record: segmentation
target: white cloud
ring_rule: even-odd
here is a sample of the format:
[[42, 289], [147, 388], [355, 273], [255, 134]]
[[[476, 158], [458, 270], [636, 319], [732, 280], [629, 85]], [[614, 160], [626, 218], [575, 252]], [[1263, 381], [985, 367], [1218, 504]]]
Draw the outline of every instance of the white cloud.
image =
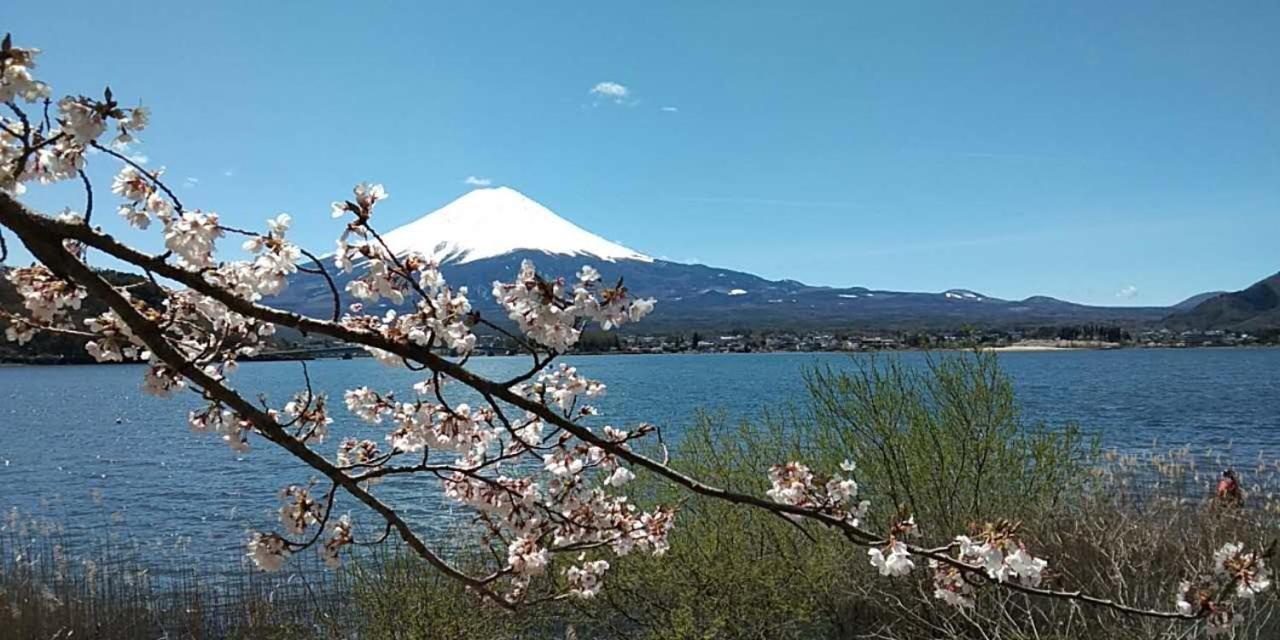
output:
[[1128, 285], [1116, 292], [1115, 296], [1124, 299], [1131, 299], [1137, 297], [1139, 292], [1137, 287], [1133, 285]]
[[678, 107], [672, 106], [664, 106], [659, 109], [664, 112], [674, 113], [679, 111]]
[[463, 182], [468, 185], [486, 187], [492, 184], [492, 180], [486, 177], [468, 176]]
[[630, 95], [630, 90], [625, 86], [616, 82], [604, 81], [596, 84], [588, 93], [599, 98], [613, 101], [620, 104]]
[[183, 186], [187, 188], [191, 188], [198, 185], [200, 181], [197, 177], [186, 177], [183, 182]]
[[128, 156], [130, 160], [136, 163], [145, 165], [149, 161], [149, 157], [145, 154], [140, 153], [136, 153]]

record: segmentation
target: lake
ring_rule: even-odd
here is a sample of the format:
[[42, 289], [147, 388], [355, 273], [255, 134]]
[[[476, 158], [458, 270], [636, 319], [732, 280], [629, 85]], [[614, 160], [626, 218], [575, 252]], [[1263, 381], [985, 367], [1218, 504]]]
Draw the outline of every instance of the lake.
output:
[[[185, 413], [198, 404], [190, 394], [163, 401], [141, 393], [139, 366], [0, 367], [0, 509], [49, 518], [71, 542], [84, 536], [121, 535], [154, 551], [154, 556], [190, 559], [215, 567], [237, 565], [248, 529], [277, 522], [275, 492], [286, 484], [306, 481], [311, 472], [258, 437], [250, 454], [236, 454], [215, 438], [189, 432]], [[1245, 466], [1280, 455], [1280, 349], [1129, 349], [1001, 354], [1001, 365], [1013, 380], [1027, 417], [1057, 425], [1072, 421], [1099, 435], [1106, 445], [1128, 450], [1181, 445], [1230, 451], [1232, 458]], [[803, 399], [803, 368], [814, 365], [853, 366], [849, 354], [761, 354], [580, 356], [566, 359], [588, 376], [605, 381], [610, 391], [600, 404], [608, 424], [630, 425], [643, 420], [662, 426], [669, 440], [676, 440], [700, 407], [736, 417], [756, 416], [762, 408]], [[314, 361], [308, 364], [315, 388], [335, 396], [333, 439], [320, 446], [330, 455], [339, 437], [355, 433], [381, 442], [382, 432], [357, 422], [339, 401], [344, 388], [357, 380], [379, 390], [396, 389], [406, 398], [417, 374], [383, 367], [370, 359]], [[264, 392], [277, 407], [302, 385], [298, 362], [246, 363], [233, 377], [234, 384], [251, 395]], [[405, 512], [417, 523], [444, 523], [434, 480], [409, 480], [393, 491], [410, 503]], [[500, 378], [520, 370], [528, 362], [521, 358], [477, 358], [471, 362], [479, 373]], [[900, 354], [909, 363], [923, 363], [923, 353]]]

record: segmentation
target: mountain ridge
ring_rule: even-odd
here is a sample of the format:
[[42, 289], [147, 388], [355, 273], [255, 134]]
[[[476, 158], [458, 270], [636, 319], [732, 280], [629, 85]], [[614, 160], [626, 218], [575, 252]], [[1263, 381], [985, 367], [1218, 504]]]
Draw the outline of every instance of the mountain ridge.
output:
[[1176, 311], [1165, 320], [1165, 324], [1173, 329], [1200, 330], [1218, 329], [1242, 332], [1272, 330], [1280, 327], [1280, 271], [1242, 290], [1222, 293], [1207, 298], [1190, 308]]
[[[489, 319], [506, 317], [487, 295], [494, 280], [511, 281], [523, 259], [532, 259], [541, 273], [569, 276], [588, 263], [610, 280], [621, 278], [635, 295], [657, 297], [659, 306], [645, 323], [647, 330], [761, 328], [957, 329], [966, 326], [998, 328], [1097, 323], [1153, 326], [1171, 313], [1171, 307], [1107, 307], [1078, 304], [1046, 296], [1031, 296], [1021, 300], [1004, 300], [962, 287], [935, 292], [908, 292], [872, 289], [864, 286], [835, 287], [810, 285], [792, 279], [772, 280], [737, 270], [657, 259], [594, 235], [512, 188], [499, 187], [471, 191], [442, 207], [383, 235], [394, 253], [416, 251], [436, 259], [451, 286], [467, 286], [473, 306]], [[325, 315], [330, 305], [326, 284], [316, 278], [297, 277], [281, 296], [268, 302], [296, 311]], [[351, 277], [345, 275], [338, 282], [340, 289]]]

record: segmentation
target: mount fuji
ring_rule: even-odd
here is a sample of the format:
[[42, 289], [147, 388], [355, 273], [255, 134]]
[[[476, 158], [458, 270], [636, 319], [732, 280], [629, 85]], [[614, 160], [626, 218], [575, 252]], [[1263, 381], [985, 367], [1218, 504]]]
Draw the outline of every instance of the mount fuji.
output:
[[444, 264], [466, 264], [522, 251], [540, 251], [549, 255], [590, 258], [611, 262], [626, 260], [653, 263], [653, 258], [601, 238], [560, 217], [539, 203], [508, 186], [473, 190], [434, 212], [383, 235], [387, 245], [398, 256], [414, 250]]
[[[506, 319], [488, 294], [495, 280], [511, 281], [523, 259], [532, 259], [541, 273], [570, 277], [586, 263], [598, 268], [607, 283], [621, 277], [632, 294], [657, 297], [658, 305], [641, 330], [656, 332], [695, 330], [773, 329], [840, 330], [956, 329], [964, 326], [1009, 327], [1098, 322], [1133, 325], [1154, 324], [1172, 311], [1163, 307], [1094, 307], [1039, 296], [1017, 301], [999, 299], [961, 288], [934, 293], [885, 291], [860, 287], [839, 288], [812, 286], [793, 280], [770, 280], [740, 271], [658, 259], [590, 233], [520, 192], [507, 187], [475, 189], [435, 211], [382, 235], [389, 248], [399, 256], [413, 251], [436, 259], [451, 286], [468, 286], [473, 306], [489, 319]], [[268, 304], [323, 317], [332, 311], [328, 286], [318, 277], [296, 273], [289, 287]], [[341, 291], [349, 276], [337, 281]], [[354, 300], [344, 296], [344, 306]]]

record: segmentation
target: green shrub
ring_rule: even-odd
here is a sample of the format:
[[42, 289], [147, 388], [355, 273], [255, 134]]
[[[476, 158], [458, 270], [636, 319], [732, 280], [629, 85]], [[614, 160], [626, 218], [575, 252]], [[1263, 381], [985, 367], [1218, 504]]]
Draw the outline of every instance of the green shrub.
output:
[[1097, 447], [1072, 424], [1050, 427], [1024, 420], [1010, 379], [1000, 370], [996, 353], [988, 351], [939, 356], [927, 354], [924, 367], [913, 367], [896, 357], [859, 359], [852, 370], [827, 367], [807, 371], [808, 406], [786, 431], [811, 467], [834, 470], [844, 458], [856, 463], [855, 477], [873, 502], [877, 522], [883, 527], [899, 508], [938, 533], [963, 532], [969, 524], [1001, 517], [1017, 519], [1050, 511], [1067, 497], [1080, 494], [1088, 464]]

